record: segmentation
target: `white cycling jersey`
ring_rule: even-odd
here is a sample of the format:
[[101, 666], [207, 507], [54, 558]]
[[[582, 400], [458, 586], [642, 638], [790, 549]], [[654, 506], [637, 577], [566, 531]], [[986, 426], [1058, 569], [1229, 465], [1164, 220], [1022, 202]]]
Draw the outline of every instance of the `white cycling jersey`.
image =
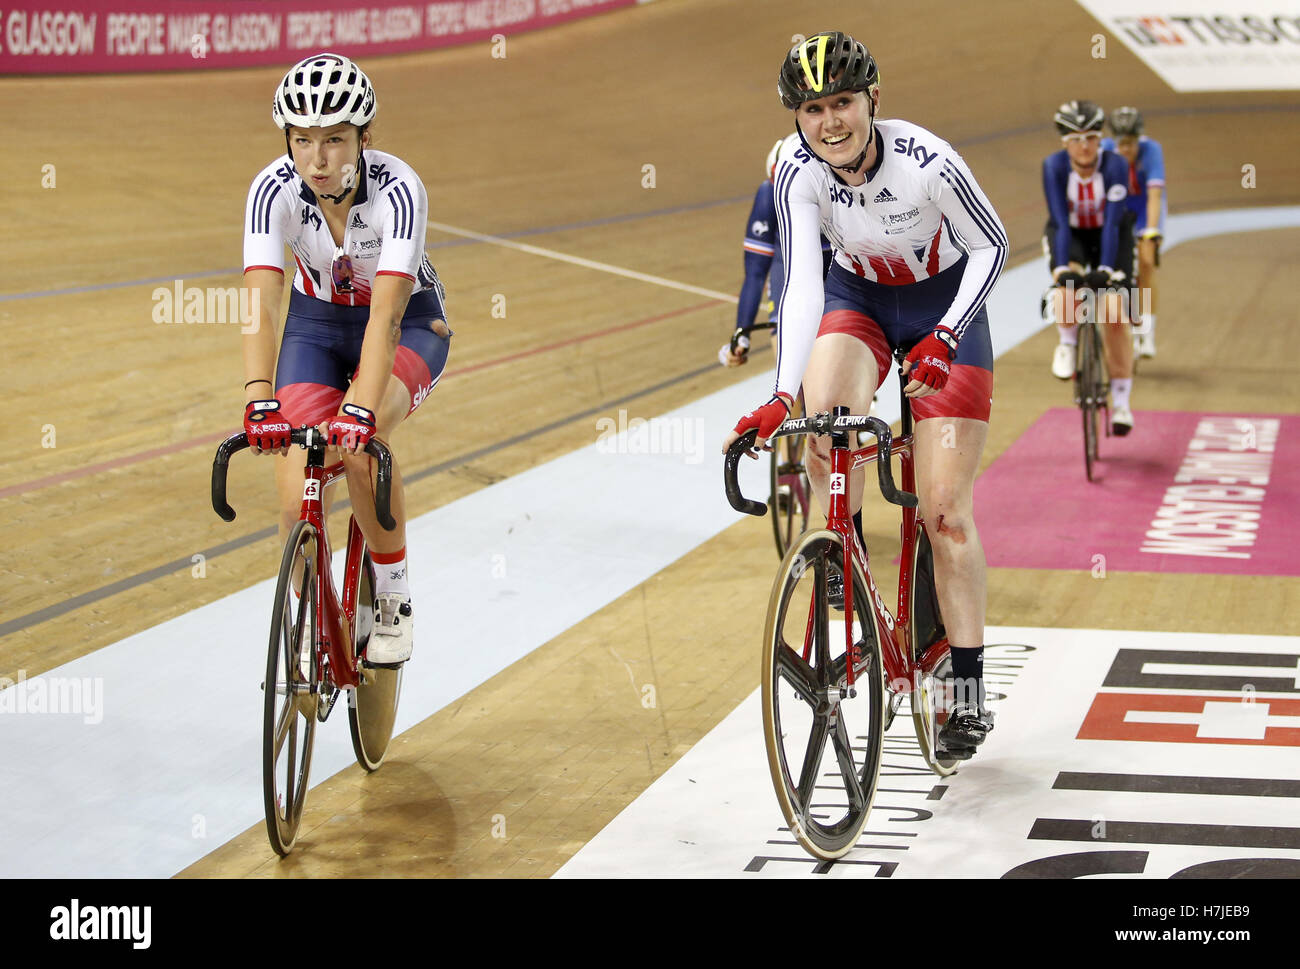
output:
[[285, 155], [269, 165], [253, 180], [247, 200], [244, 242], [244, 269], [267, 268], [282, 272], [284, 245], [290, 246], [297, 264], [293, 285], [297, 291], [329, 303], [358, 306], [369, 305], [374, 278], [384, 274], [398, 274], [414, 281], [413, 294], [434, 288], [443, 296], [438, 278], [424, 251], [428, 202], [425, 188], [415, 172], [397, 156], [366, 149], [348, 217], [342, 248], [351, 261], [350, 279], [335, 279], [332, 272], [338, 249], [321, 212], [321, 203]]
[[778, 310], [782, 325], [776, 390], [796, 396], [820, 325], [824, 304], [820, 235], [824, 235], [835, 249], [835, 262], [863, 279], [884, 285], [903, 286], [933, 277], [968, 257], [956, 297], [937, 325], [949, 327], [959, 340], [988, 297], [1005, 263], [1009, 245], [1003, 226], [962, 158], [949, 144], [922, 127], [904, 121], [876, 119], [878, 163], [862, 186], [849, 186], [825, 163], [810, 154], [797, 138], [786, 143], [779, 152], [775, 178], [775, 196], [778, 224], [788, 266]]

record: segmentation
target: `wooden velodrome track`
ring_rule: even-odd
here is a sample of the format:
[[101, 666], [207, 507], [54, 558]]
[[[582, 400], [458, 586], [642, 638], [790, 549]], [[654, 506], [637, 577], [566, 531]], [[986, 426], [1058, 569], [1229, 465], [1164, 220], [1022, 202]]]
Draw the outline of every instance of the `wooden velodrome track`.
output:
[[[1166, 151], [1173, 212], [1300, 202], [1294, 94], [1177, 95], [1111, 37], [1106, 60], [1089, 56], [1098, 24], [1073, 2], [873, 5], [822, 1], [810, 17], [784, 2], [662, 1], [510, 40], [506, 59], [492, 59], [487, 45], [364, 62], [380, 96], [375, 145], [408, 160], [427, 182], [432, 220], [496, 235], [522, 234], [539, 246], [726, 293], [740, 289], [742, 227], [767, 148], [792, 122], [775, 97], [775, 69], [793, 34], [839, 26], [867, 41], [883, 67], [882, 112], [929, 127], [958, 146], [1007, 225], [1014, 266], [1037, 253], [1044, 216], [1039, 161], [1058, 146], [1048, 119], [1068, 97], [1139, 104]], [[206, 503], [213, 440], [237, 427], [242, 405], [238, 327], [155, 325], [151, 293], [156, 285], [238, 286], [243, 205], [250, 178], [284, 147], [269, 118], [270, 93], [283, 67], [224, 72], [0, 81], [14, 142], [2, 161], [10, 198], [0, 296], [5, 338], [6, 419], [0, 432], [0, 624], [32, 616], [0, 639], [0, 676], [39, 673], [272, 575], [280, 550], [271, 537], [210, 558], [203, 581], [191, 577], [190, 555], [273, 523], [270, 468], [250, 461], [231, 472], [243, 525], [224, 526]], [[401, 737], [383, 770], [367, 778], [355, 766], [327, 781], [310, 797], [300, 846], [286, 862], [274, 860], [260, 823], [188, 869], [184, 875], [550, 875], [756, 687], [757, 630], [775, 563], [767, 523], [738, 524]], [[735, 315], [730, 303], [430, 230], [430, 254], [447, 287], [456, 335], [447, 378], [395, 442], [407, 473], [515, 439], [407, 488], [413, 516], [595, 440], [593, 411], [639, 391], [628, 412], [648, 418], [754, 373], [709, 366]], [[1159, 358], [1139, 375], [1135, 408], [1300, 413], [1294, 349], [1300, 233], [1291, 230], [1190, 242], [1164, 261]], [[993, 569], [989, 580], [988, 623], [1273, 634], [1295, 632], [1300, 579], [1131, 573], [1097, 584], [1085, 573]], [[1000, 359], [986, 465], [1067, 392], [1047, 372], [1054, 335], [1045, 331]], [[655, 681], [660, 706], [648, 717], [609, 645]], [[867, 505], [872, 551], [890, 555], [892, 512]], [[423, 600], [422, 637], [436, 637], [436, 601]], [[510, 838], [492, 838], [492, 816], [508, 815]], [[1257, 165], [1258, 188], [1241, 188], [1241, 165]], [[43, 165], [55, 165], [56, 188], [39, 188]], [[73, 598], [121, 582], [123, 587], [86, 603]], [[510, 418], [487, 433], [474, 414]], [[506, 318], [491, 316], [494, 294], [507, 298]], [[655, 165], [655, 188], [641, 187], [645, 164]], [[57, 447], [41, 447], [45, 425], [54, 425]]]

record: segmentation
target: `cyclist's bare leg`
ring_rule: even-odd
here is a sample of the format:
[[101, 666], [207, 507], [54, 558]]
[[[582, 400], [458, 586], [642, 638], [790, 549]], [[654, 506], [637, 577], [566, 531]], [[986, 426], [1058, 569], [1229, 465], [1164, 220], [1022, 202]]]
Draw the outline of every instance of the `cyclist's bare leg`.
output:
[[1132, 328], [1119, 293], [1108, 292], [1101, 304], [1100, 320], [1108, 374], [1111, 379], [1128, 379], [1133, 377], [1133, 351]]
[[[379, 525], [374, 508], [374, 484], [378, 465], [365, 453], [358, 455], [343, 455], [352, 510], [370, 549], [380, 553], [394, 553], [404, 548], [406, 518], [404, 500], [404, 490], [396, 456], [392, 462], [391, 514], [397, 526], [390, 532]], [[405, 384], [395, 376], [390, 376], [383, 400], [376, 414], [376, 437], [386, 444], [390, 443], [393, 432], [409, 412], [411, 403], [410, 393]], [[351, 388], [344, 402], [351, 401], [353, 392]]]
[[[1076, 326], [1078, 307], [1081, 301], [1081, 295], [1076, 289], [1072, 306], [1067, 299], [1067, 290], [1062, 287], [1057, 287], [1053, 290], [1051, 301], [1054, 317], [1058, 326], [1070, 330]], [[1081, 264], [1070, 262], [1067, 268], [1073, 272], [1083, 274], [1084, 268]]]
[[959, 648], [983, 645], [986, 598], [986, 560], [973, 517], [973, 486], [987, 434], [987, 422], [966, 418], [940, 417], [921, 420], [915, 426], [914, 446], [919, 504], [933, 551], [936, 587], [950, 644]]
[[[852, 414], [867, 415], [876, 389], [877, 364], [871, 349], [858, 338], [843, 333], [832, 333], [817, 337], [803, 380], [805, 414], [812, 415], [841, 405], [849, 407]], [[809, 436], [805, 463], [811, 487], [823, 512], [829, 510], [830, 440], [825, 436]], [[861, 508], [865, 474], [862, 469], [852, 474], [849, 486], [850, 512], [855, 513]]]
[[1155, 257], [1156, 245], [1153, 239], [1144, 239], [1138, 241], [1138, 278], [1142, 287], [1141, 302], [1141, 314], [1155, 316], [1157, 312], [1156, 299], [1156, 274]]

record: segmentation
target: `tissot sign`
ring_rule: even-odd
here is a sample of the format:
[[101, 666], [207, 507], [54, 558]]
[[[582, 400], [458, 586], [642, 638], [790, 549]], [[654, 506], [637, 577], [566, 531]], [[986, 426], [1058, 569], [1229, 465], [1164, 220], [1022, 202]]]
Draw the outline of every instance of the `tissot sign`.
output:
[[1221, 0], [1180, 0], [1150, 3], [1130, 0], [1078, 0], [1086, 9], [1177, 92], [1300, 89], [1300, 4], [1290, 0], [1275, 5], [1252, 0], [1224, 4]]

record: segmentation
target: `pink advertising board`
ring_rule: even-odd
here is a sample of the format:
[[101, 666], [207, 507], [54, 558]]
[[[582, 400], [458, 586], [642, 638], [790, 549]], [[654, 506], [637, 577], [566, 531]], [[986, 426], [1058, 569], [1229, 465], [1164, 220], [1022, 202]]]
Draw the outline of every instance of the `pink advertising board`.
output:
[[107, 73], [228, 68], [270, 64], [291, 64], [315, 52], [330, 50], [355, 58], [422, 50], [488, 40], [633, 5], [646, 0], [445, 0], [441, 2], [405, 3], [382, 0], [360, 3], [347, 0], [276, 0], [268, 1], [140, 0], [136, 2], [56, 2], [31, 0], [25, 3], [0, 5], [0, 74]]

